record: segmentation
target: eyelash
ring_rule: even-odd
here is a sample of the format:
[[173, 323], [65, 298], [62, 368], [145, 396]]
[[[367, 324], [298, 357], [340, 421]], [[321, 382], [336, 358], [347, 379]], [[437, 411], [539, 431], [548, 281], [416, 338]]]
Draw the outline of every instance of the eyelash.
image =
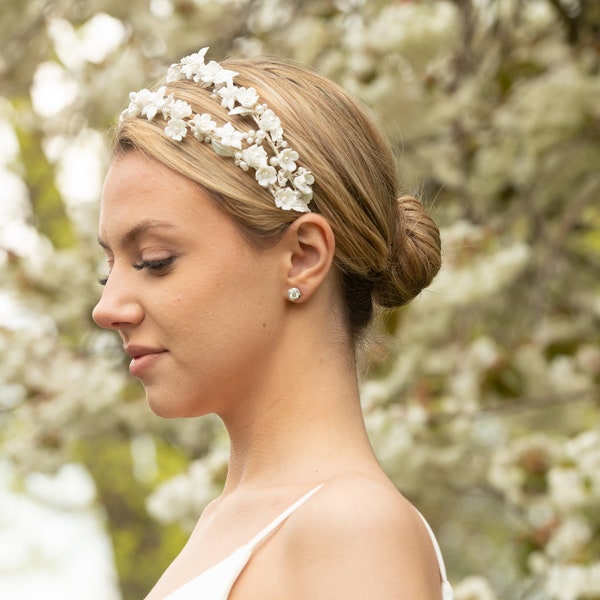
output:
[[157, 260], [151, 260], [145, 261], [143, 260], [138, 263], [134, 263], [132, 266], [137, 270], [147, 269], [151, 271], [159, 271], [171, 265], [175, 259], [174, 255], [165, 259]]
[[[148, 269], [149, 271], [156, 272], [155, 274], [160, 275], [160, 271], [166, 268], [172, 264], [176, 257], [172, 256], [166, 259], [156, 260], [149, 260], [145, 261], [143, 260], [138, 263], [132, 263], [133, 268], [139, 271], [144, 269]], [[103, 286], [107, 283], [109, 277], [103, 277], [98, 280], [99, 284]]]

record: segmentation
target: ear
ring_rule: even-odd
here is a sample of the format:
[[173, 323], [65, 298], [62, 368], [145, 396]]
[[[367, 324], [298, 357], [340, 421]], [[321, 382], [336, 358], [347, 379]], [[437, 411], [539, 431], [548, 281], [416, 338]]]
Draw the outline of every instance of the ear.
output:
[[335, 238], [330, 225], [322, 216], [314, 213], [306, 213], [296, 219], [287, 229], [282, 240], [285, 245], [285, 273], [286, 277], [284, 294], [287, 298], [287, 290], [292, 287], [296, 287], [300, 290], [302, 295], [299, 302], [303, 302], [312, 296], [329, 274], [335, 253]]

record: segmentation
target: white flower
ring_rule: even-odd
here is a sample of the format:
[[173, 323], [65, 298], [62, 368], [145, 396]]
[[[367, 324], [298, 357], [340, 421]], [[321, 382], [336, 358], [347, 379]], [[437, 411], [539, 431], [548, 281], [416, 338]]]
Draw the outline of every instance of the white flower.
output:
[[243, 107], [247, 108], [251, 108], [255, 106], [259, 99], [258, 95], [256, 91], [253, 87], [248, 88], [240, 87], [237, 94], [237, 100]]
[[257, 169], [267, 165], [267, 154], [263, 147], [255, 144], [246, 149], [242, 151], [242, 155], [243, 159], [247, 164], [250, 168]]
[[176, 141], [181, 141], [185, 136], [187, 132], [186, 122], [181, 119], [170, 119], [167, 125], [164, 130], [167, 136]]
[[[127, 110], [132, 116], [140, 113], [141, 107], [148, 101], [144, 99], [146, 95], [150, 95], [151, 93], [148, 89], [143, 89], [136, 92], [130, 92], [129, 96], [130, 102], [129, 106]], [[122, 112], [125, 113], [125, 111]]]
[[258, 124], [261, 130], [271, 133], [271, 136], [275, 139], [279, 139], [282, 135], [281, 121], [275, 114], [272, 110], [268, 109], [261, 115]]
[[169, 68], [165, 79], [166, 83], [170, 83], [178, 81], [184, 78], [181, 68], [179, 64], [172, 64]]
[[176, 120], [188, 118], [192, 113], [192, 107], [186, 102], [180, 100], [176, 100], [169, 104], [169, 114], [171, 118]]
[[230, 82], [226, 86], [222, 86], [217, 93], [221, 98], [221, 105], [228, 108], [229, 110], [233, 109], [238, 98], [239, 88]]
[[236, 130], [231, 123], [227, 122], [223, 127], [216, 128], [214, 134], [220, 146], [232, 148], [240, 150], [242, 146], [241, 143], [244, 138], [244, 134]]
[[285, 210], [291, 210], [297, 198], [293, 191], [287, 187], [276, 192], [275, 198], [276, 206]]
[[209, 48], [206, 47], [197, 52], [183, 58], [180, 60], [181, 68], [181, 72], [189, 79], [193, 78], [196, 82], [195, 76], [204, 68], [204, 57]]
[[314, 176], [309, 172], [304, 172], [294, 177], [293, 181], [295, 188], [299, 190], [303, 195], [312, 197], [312, 189], [311, 187], [314, 182]]
[[299, 212], [309, 212], [308, 206], [300, 199], [298, 197], [297, 193], [289, 188], [284, 188], [277, 191], [275, 195], [275, 203], [277, 207], [286, 210], [293, 210]]
[[141, 112], [142, 116], [146, 116], [149, 121], [154, 119], [154, 118], [163, 105], [157, 102], [148, 102], [142, 107]]
[[210, 61], [208, 64], [204, 65], [197, 73], [194, 77], [194, 82], [199, 82], [201, 81], [206, 84], [214, 84], [219, 74], [222, 70], [220, 65], [215, 61]]
[[131, 103], [136, 105], [141, 108], [143, 106], [147, 103], [152, 100], [154, 94], [146, 88], [145, 88], [135, 92], [130, 92], [129, 97]]
[[214, 131], [216, 127], [216, 122], [212, 120], [210, 115], [208, 113], [204, 113], [201, 115], [194, 115], [192, 123], [192, 128], [194, 135], [198, 138], [202, 138], [211, 135]]
[[268, 165], [260, 167], [256, 170], [255, 176], [258, 183], [263, 187], [267, 187], [276, 183], [277, 179], [277, 173], [274, 167]]
[[[130, 98], [131, 102], [128, 111], [129, 114], [140, 114], [150, 120], [154, 118], [159, 111], [163, 109], [167, 101], [164, 97], [166, 90], [166, 86], [163, 86], [156, 91], [154, 93], [147, 89], [143, 89], [137, 92], [130, 93]], [[136, 113], [136, 107], [139, 112]]]
[[295, 150], [287, 148], [282, 150], [278, 158], [280, 167], [286, 171], [293, 172], [296, 168], [296, 164], [294, 161], [298, 160], [299, 156]]

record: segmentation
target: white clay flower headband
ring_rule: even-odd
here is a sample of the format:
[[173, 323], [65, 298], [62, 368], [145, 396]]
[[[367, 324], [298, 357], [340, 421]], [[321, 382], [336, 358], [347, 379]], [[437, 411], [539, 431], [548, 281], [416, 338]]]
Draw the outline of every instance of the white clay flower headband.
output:
[[[187, 79], [212, 90], [212, 97], [228, 108], [230, 115], [250, 115], [257, 125], [257, 130], [239, 131], [229, 121], [220, 128], [208, 113], [194, 114], [191, 106], [186, 102], [174, 98], [173, 94], [165, 95], [167, 87], [163, 86], [153, 92], [147, 89], [129, 93], [130, 104], [121, 114], [121, 119], [142, 116], [152, 121], [159, 113], [167, 122], [164, 130], [166, 135], [176, 141], [182, 141], [189, 130], [199, 140], [210, 144], [218, 156], [233, 157], [235, 164], [245, 171], [253, 169], [257, 183], [272, 194], [278, 208], [300, 212], [310, 212], [309, 204], [313, 196], [312, 187], [314, 177], [310, 171], [297, 165], [298, 153], [288, 146], [284, 138], [280, 120], [266, 104], [261, 103], [255, 89], [236, 86], [232, 81], [238, 73], [222, 68], [216, 60], [205, 64], [204, 57], [209, 48], [204, 48], [169, 67], [166, 83]], [[271, 157], [265, 149], [264, 142], [272, 151]]]

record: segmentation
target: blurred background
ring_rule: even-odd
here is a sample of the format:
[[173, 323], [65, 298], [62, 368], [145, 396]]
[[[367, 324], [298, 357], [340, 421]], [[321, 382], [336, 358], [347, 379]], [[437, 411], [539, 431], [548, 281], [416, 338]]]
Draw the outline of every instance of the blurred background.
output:
[[227, 469], [227, 440], [217, 419], [163, 421], [148, 411], [140, 385], [129, 378], [117, 338], [94, 327], [89, 314], [101, 291], [96, 279], [105, 272], [96, 239], [99, 194], [109, 155], [109, 130], [131, 91], [148, 85], [180, 57], [209, 44], [211, 56], [270, 54], [307, 64], [349, 89], [369, 106], [396, 149], [404, 190], [421, 196], [442, 228], [445, 266], [432, 287], [408, 307], [382, 317], [364, 353], [363, 405], [372, 441], [386, 471], [431, 522], [443, 548], [457, 600], [600, 600], [600, 2], [585, 0], [0, 0], [0, 597], [12, 600], [141, 600], [180, 548], [201, 509], [218, 493]]

